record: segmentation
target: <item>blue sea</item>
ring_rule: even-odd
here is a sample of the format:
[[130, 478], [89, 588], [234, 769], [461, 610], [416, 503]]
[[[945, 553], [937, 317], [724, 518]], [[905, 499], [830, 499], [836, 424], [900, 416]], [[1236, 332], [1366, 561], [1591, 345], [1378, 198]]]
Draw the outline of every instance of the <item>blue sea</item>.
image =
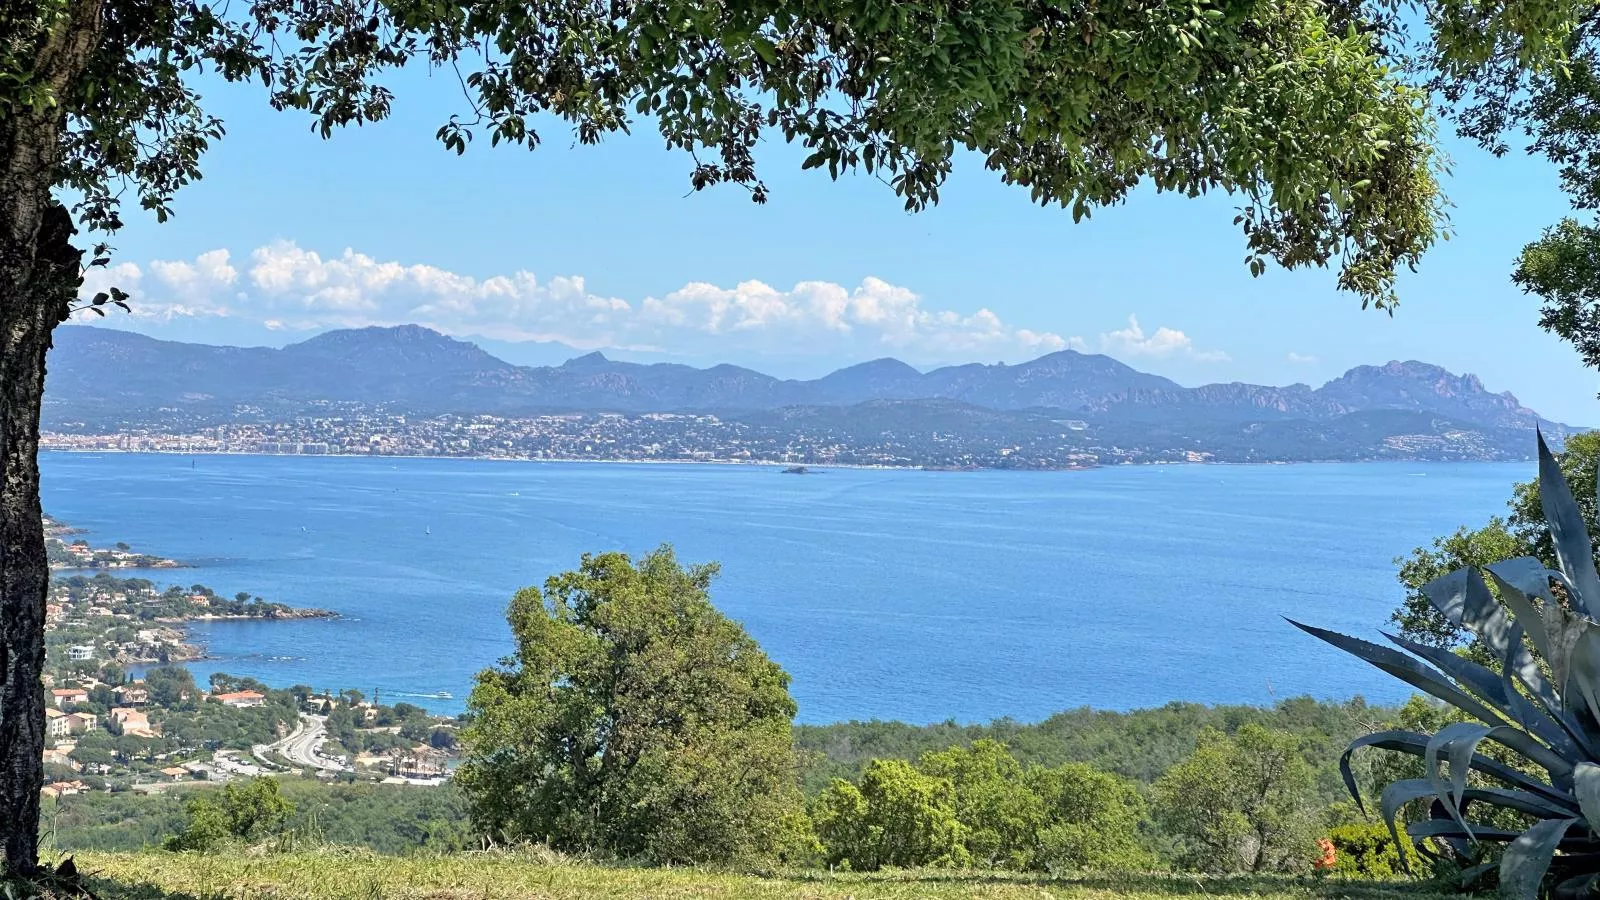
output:
[[1077, 472], [934, 472], [832, 468], [801, 477], [759, 466], [501, 462], [465, 460], [45, 453], [41, 457], [45, 511], [83, 529], [97, 546], [125, 540], [137, 550], [179, 558], [195, 568], [145, 575], [340, 612], [338, 620], [207, 624], [192, 631], [215, 658], [192, 668], [250, 675], [272, 684], [357, 689], [451, 713], [460, 711], [475, 674], [513, 649], [502, 614], [513, 591], [575, 566], [583, 552], [618, 549], [637, 554], [670, 542], [684, 561], [721, 563], [712, 598], [787, 669], [804, 723], [877, 718], [915, 722], [1038, 719], [1074, 706], [1125, 709], [1182, 701], [1262, 704], [1294, 695], [1398, 701], [1410, 694], [1403, 685], [1291, 628], [1284, 615], [1373, 638], [1401, 597], [1392, 559], [1437, 536], [1502, 512], [1513, 482], [1533, 476], [1533, 463], [1123, 467]]

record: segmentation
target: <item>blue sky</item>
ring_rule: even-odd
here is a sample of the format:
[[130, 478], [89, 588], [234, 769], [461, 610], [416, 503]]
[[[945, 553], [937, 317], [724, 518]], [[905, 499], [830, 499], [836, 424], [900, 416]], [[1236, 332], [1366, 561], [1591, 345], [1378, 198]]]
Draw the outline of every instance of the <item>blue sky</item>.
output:
[[535, 152], [480, 143], [460, 158], [438, 146], [433, 131], [461, 102], [453, 80], [412, 71], [394, 81], [398, 100], [391, 120], [320, 140], [299, 114], [272, 112], [255, 86], [206, 86], [207, 103], [230, 130], [205, 160], [206, 178], [179, 195], [176, 218], [161, 226], [136, 211], [116, 237], [115, 282], [133, 291], [137, 312], [105, 323], [171, 339], [278, 346], [332, 327], [417, 321], [514, 355], [504, 342], [558, 340], [582, 348], [622, 348], [621, 357], [739, 363], [781, 375], [806, 376], [888, 354], [918, 365], [1024, 360], [1063, 346], [1102, 352], [1186, 384], [1226, 381], [1320, 384], [1354, 365], [1415, 358], [1478, 374], [1491, 390], [1508, 390], [1550, 418], [1600, 425], [1600, 376], [1582, 368], [1570, 348], [1536, 328], [1537, 304], [1510, 284], [1507, 274], [1520, 247], [1569, 211], [1548, 165], [1520, 156], [1496, 160], [1468, 145], [1451, 143], [1454, 239], [1437, 247], [1401, 286], [1402, 305], [1391, 319], [1334, 290], [1331, 271], [1247, 275], [1228, 197], [1193, 200], [1143, 193], [1076, 226], [1062, 209], [1030, 206], [1025, 191], [1005, 187], [974, 158], [963, 160], [935, 210], [911, 215], [883, 183], [799, 171], [800, 152], [773, 141], [761, 159], [772, 200], [758, 207], [738, 188], [689, 193], [687, 158], [664, 150], [649, 124], [597, 147], [577, 147], [557, 124]]

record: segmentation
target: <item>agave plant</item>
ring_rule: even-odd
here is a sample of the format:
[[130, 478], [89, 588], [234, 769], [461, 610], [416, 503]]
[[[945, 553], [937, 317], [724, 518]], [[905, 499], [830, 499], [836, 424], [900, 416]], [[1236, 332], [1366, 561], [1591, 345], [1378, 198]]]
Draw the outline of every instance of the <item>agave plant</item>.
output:
[[[1420, 757], [1426, 777], [1395, 781], [1381, 790], [1380, 811], [1406, 861], [1395, 818], [1410, 803], [1429, 800], [1428, 817], [1405, 826], [1411, 844], [1422, 854], [1438, 859], [1428, 840], [1443, 842], [1458, 860], [1478, 859], [1484, 844], [1504, 844], [1498, 862], [1475, 865], [1463, 874], [1469, 880], [1498, 865], [1501, 894], [1516, 900], [1534, 900], [1548, 879], [1559, 896], [1585, 896], [1600, 885], [1600, 621], [1600, 583], [1590, 539], [1569, 488], [1541, 434], [1538, 439], [1540, 500], [1558, 556], [1559, 572], [1528, 556], [1477, 568], [1457, 570], [1424, 586], [1424, 594], [1448, 620], [1474, 633], [1499, 663], [1499, 672], [1451, 651], [1384, 634], [1399, 650], [1295, 622], [1297, 627], [1376, 666], [1478, 720], [1449, 725], [1433, 735], [1400, 730], [1378, 732], [1355, 740], [1340, 758], [1341, 775], [1359, 808], [1366, 811], [1349, 763], [1354, 750], [1370, 746]], [[1484, 808], [1512, 810], [1533, 818], [1533, 824], [1521, 832], [1482, 824]], [[1478, 752], [1484, 740], [1500, 744], [1527, 763], [1514, 767]], [[1468, 784], [1469, 770], [1484, 776]]]

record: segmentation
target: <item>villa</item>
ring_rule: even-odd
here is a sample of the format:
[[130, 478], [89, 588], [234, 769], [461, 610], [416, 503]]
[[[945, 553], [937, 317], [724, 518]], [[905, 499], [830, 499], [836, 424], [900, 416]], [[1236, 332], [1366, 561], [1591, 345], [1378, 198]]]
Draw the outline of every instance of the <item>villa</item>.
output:
[[246, 691], [213, 695], [212, 699], [234, 708], [250, 708], [264, 705], [265, 696], [257, 691]]
[[57, 709], [63, 709], [69, 706], [88, 703], [89, 699], [87, 691], [79, 688], [52, 689], [51, 694]]
[[98, 720], [95, 715], [87, 713], [74, 713], [65, 715], [64, 719], [71, 734], [82, 734], [95, 728]]
[[145, 688], [134, 686], [128, 686], [118, 690], [116, 694], [119, 702], [124, 706], [134, 707], [146, 705], [149, 700], [149, 692]]

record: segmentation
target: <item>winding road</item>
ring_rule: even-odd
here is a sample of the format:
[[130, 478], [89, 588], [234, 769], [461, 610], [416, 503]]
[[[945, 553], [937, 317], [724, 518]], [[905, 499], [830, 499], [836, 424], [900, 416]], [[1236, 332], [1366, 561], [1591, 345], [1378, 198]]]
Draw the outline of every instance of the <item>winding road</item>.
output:
[[302, 714], [295, 730], [281, 740], [268, 745], [262, 745], [255, 748], [258, 758], [266, 751], [276, 751], [296, 766], [309, 767], [335, 772], [347, 771], [348, 767], [321, 756], [319, 750], [326, 739], [326, 717]]

